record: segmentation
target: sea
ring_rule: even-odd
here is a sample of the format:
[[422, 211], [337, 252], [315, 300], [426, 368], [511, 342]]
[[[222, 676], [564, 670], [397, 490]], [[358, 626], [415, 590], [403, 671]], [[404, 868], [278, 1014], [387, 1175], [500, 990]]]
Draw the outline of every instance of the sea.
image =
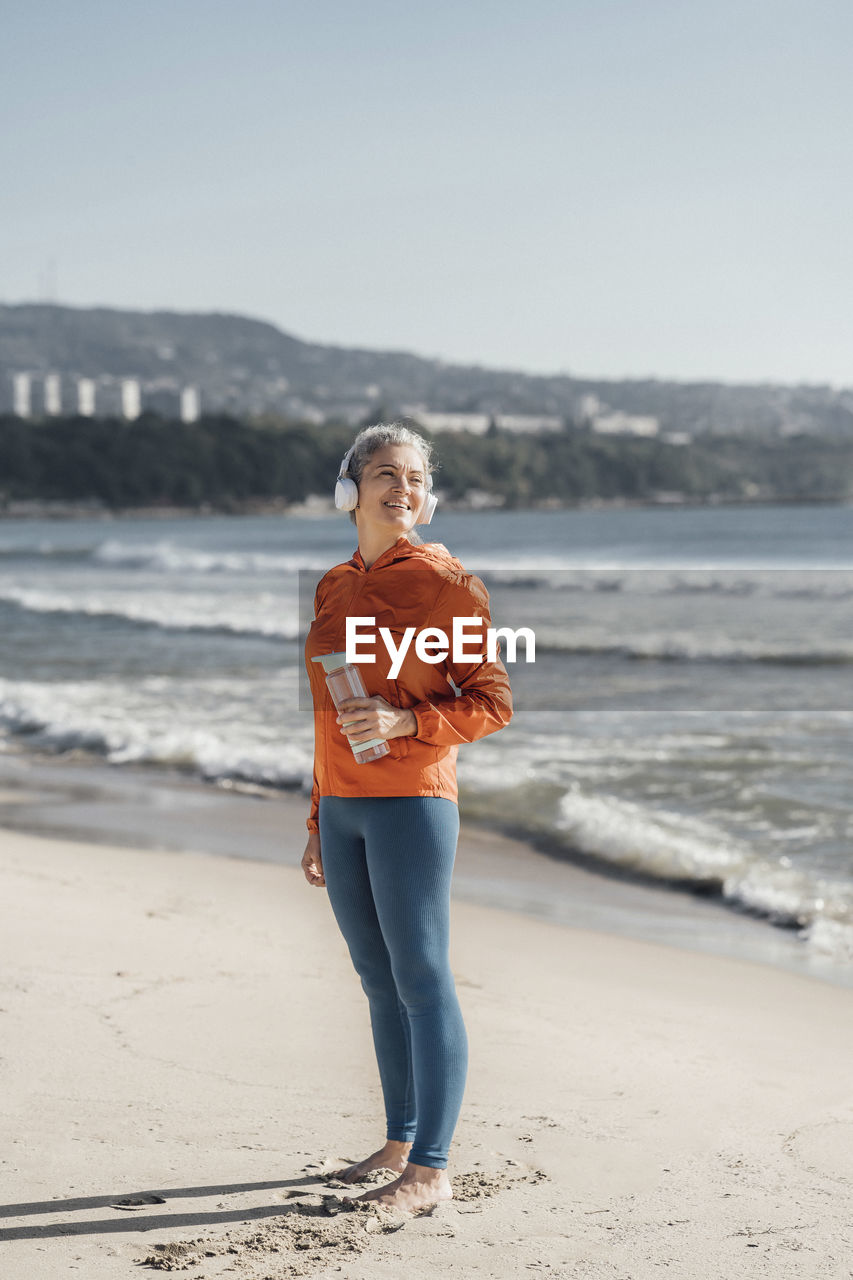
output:
[[[533, 631], [536, 651], [520, 642], [509, 669], [517, 711], [509, 728], [460, 750], [458, 771], [462, 817], [501, 829], [595, 872], [716, 898], [722, 906], [796, 933], [798, 944], [831, 963], [853, 963], [853, 505], [599, 507], [558, 511], [440, 511], [422, 536], [443, 543], [489, 587], [493, 626]], [[327, 568], [349, 558], [355, 548], [354, 528], [342, 514], [0, 520], [0, 751], [182, 772], [214, 786], [308, 793], [312, 768], [312, 720], [305, 696], [301, 637], [312, 586]]]

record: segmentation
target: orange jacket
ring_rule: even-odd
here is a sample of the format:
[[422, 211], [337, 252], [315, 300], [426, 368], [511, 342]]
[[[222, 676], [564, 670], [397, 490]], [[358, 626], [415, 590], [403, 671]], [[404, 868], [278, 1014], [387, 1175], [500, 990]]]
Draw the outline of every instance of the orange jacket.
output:
[[[426, 795], [457, 800], [456, 759], [459, 744], [469, 742], [502, 728], [512, 717], [512, 700], [508, 676], [501, 660], [485, 661], [485, 628], [491, 624], [487, 591], [480, 579], [466, 571], [441, 543], [412, 544], [403, 536], [367, 569], [358, 550], [350, 561], [330, 569], [315, 589], [315, 615], [306, 640], [305, 655], [313, 698], [315, 730], [314, 776], [308, 830], [318, 831], [318, 801], [322, 795], [353, 797]], [[336, 721], [337, 714], [326, 686], [322, 664], [310, 661], [314, 656], [345, 651], [346, 616], [375, 617], [375, 647], [376, 663], [358, 664], [369, 696], [379, 694], [392, 704], [413, 710], [418, 726], [416, 734], [388, 740], [389, 754], [371, 762], [357, 763], [349, 743]], [[378, 630], [388, 626], [398, 647], [405, 627], [443, 629], [452, 645], [453, 617], [483, 618], [483, 659], [455, 664], [452, 653], [437, 665], [419, 660], [412, 640], [396, 680], [389, 679], [390, 658]], [[469, 628], [468, 650], [477, 650], [476, 625]]]

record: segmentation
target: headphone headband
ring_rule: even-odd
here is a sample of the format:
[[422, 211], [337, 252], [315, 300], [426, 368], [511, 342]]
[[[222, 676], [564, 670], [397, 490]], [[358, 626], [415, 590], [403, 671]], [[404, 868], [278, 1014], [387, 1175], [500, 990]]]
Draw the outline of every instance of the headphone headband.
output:
[[348, 474], [348, 466], [350, 459], [355, 447], [354, 443], [345, 454], [341, 462], [338, 478], [345, 478]]

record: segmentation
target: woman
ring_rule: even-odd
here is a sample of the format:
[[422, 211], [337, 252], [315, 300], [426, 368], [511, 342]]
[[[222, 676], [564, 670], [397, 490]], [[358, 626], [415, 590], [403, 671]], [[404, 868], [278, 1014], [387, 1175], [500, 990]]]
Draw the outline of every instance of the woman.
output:
[[[319, 583], [305, 653], [316, 715], [314, 781], [303, 869], [309, 884], [325, 887], [368, 1001], [386, 1113], [386, 1141], [375, 1153], [334, 1175], [355, 1183], [375, 1168], [389, 1168], [400, 1177], [357, 1198], [412, 1211], [453, 1196], [447, 1168], [448, 1150], [461, 1105], [467, 1068], [467, 1039], [448, 959], [450, 885], [459, 827], [455, 763], [458, 747], [503, 727], [513, 714], [509, 682], [502, 662], [485, 660], [485, 629], [490, 623], [487, 591], [441, 544], [421, 543], [412, 529], [430, 520], [434, 506], [429, 443], [397, 423], [363, 429], [342, 464], [335, 503], [349, 510], [358, 532], [358, 548], [351, 560], [330, 570]], [[468, 618], [468, 660], [441, 659], [422, 661], [411, 642], [395, 679], [388, 678], [392, 660], [381, 641], [375, 645], [375, 663], [360, 667], [370, 697], [349, 699], [336, 713], [327, 689], [322, 664], [311, 659], [346, 649], [346, 617], [372, 618], [371, 635], [387, 627], [398, 650], [408, 629], [439, 628], [452, 640], [454, 617]], [[351, 745], [376, 738], [387, 741], [389, 753], [365, 763], [357, 763]]]

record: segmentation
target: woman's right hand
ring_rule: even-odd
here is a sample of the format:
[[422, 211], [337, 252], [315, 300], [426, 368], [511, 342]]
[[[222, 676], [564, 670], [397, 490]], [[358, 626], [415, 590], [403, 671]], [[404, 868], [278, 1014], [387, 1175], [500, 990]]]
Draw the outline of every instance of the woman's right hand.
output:
[[302, 869], [309, 884], [320, 887], [325, 887], [325, 880], [323, 872], [319, 834], [315, 832], [310, 832], [301, 863]]

